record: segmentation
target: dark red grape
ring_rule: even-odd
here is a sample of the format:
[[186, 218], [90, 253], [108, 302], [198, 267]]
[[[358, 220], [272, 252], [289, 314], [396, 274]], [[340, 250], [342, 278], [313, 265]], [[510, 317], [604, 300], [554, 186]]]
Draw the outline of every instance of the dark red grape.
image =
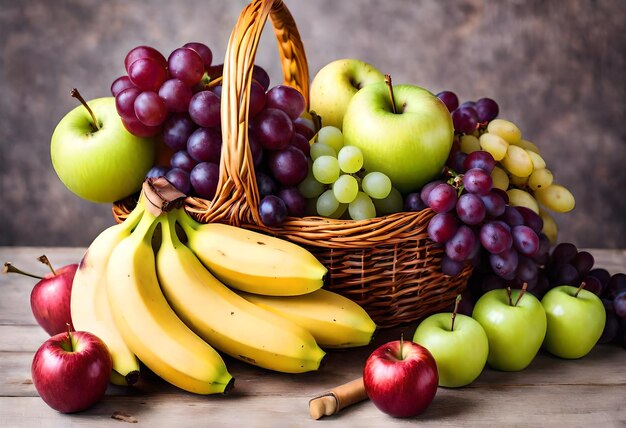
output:
[[165, 67], [156, 60], [149, 58], [142, 58], [135, 61], [129, 66], [128, 75], [132, 83], [138, 88], [143, 91], [147, 91], [156, 92], [167, 79], [167, 71]]
[[549, 261], [550, 241], [548, 237], [543, 233], [539, 233], [539, 247], [536, 253], [531, 257], [540, 265], [546, 265]]
[[185, 150], [181, 150], [174, 153], [170, 159], [170, 166], [173, 168], [179, 168], [189, 172], [196, 166], [197, 162], [192, 158], [189, 155]]
[[535, 261], [527, 257], [518, 254], [518, 265], [516, 271], [516, 277], [524, 282], [529, 283], [536, 281], [538, 273], [539, 268]]
[[269, 226], [274, 226], [283, 222], [287, 215], [287, 208], [282, 199], [274, 195], [267, 195], [260, 201], [259, 210], [259, 214], [264, 225]]
[[595, 268], [591, 270], [590, 270], [587, 276], [593, 276], [597, 278], [600, 282], [602, 286], [603, 290], [605, 290], [608, 288], [609, 282], [611, 278], [611, 274], [606, 269], [602, 268]]
[[519, 225], [512, 227], [511, 233], [514, 247], [518, 252], [526, 256], [533, 256], [538, 251], [539, 245], [539, 238], [533, 229], [525, 225]]
[[578, 272], [581, 277], [587, 275], [593, 267], [595, 260], [593, 256], [589, 252], [585, 251], [579, 251], [572, 261], [572, 265], [576, 268]]
[[305, 156], [310, 157], [310, 144], [308, 140], [302, 135], [296, 132], [295, 132], [291, 141], [290, 145], [297, 148], [302, 151], [305, 155]]
[[258, 172], [255, 174], [256, 178], [257, 188], [258, 188], [260, 199], [263, 199], [265, 196], [275, 194], [277, 191], [277, 186], [274, 180], [268, 175], [262, 172]]
[[134, 87], [133, 83], [131, 82], [129, 77], [127, 76], [121, 76], [116, 79], [112, 84], [110, 89], [111, 91], [112, 96], [115, 97], [121, 92], [126, 89]]
[[488, 174], [491, 174], [496, 164], [496, 162], [491, 154], [486, 151], [480, 150], [469, 153], [465, 159], [464, 164], [464, 168], [467, 172], [471, 169], [476, 168], [480, 169], [484, 171]]
[[221, 131], [217, 128], [199, 128], [189, 136], [186, 146], [186, 150], [192, 158], [198, 162], [210, 162], [219, 164], [220, 160], [222, 141], [222, 136]]
[[121, 121], [128, 132], [138, 137], [153, 137], [160, 133], [163, 127], [161, 126], [149, 126], [145, 125], [139, 121], [136, 117], [130, 118], [121, 117]]
[[136, 47], [129, 51], [125, 58], [124, 62], [126, 71], [128, 72], [130, 65], [134, 62], [139, 59], [143, 59], [147, 58], [152, 59], [158, 62], [161, 66], [165, 67], [167, 66], [167, 62], [165, 58], [159, 51], [152, 47], [143, 45]]
[[296, 187], [282, 188], [277, 194], [278, 197], [283, 200], [287, 208], [288, 215], [296, 217], [304, 217], [306, 210], [307, 201], [304, 197]]
[[404, 210], [410, 212], [418, 212], [426, 208], [428, 206], [422, 201], [420, 193], [416, 192], [412, 192], [414, 193], [409, 193], [406, 197], [404, 201]]
[[626, 290], [621, 290], [613, 299], [613, 304], [615, 313], [618, 317], [623, 319], [626, 318]]
[[483, 195], [488, 193], [492, 190], [493, 184], [491, 176], [483, 170], [478, 168], [474, 168], [467, 170], [463, 176], [463, 184], [467, 192]]
[[444, 275], [453, 276], [453, 277], [459, 275], [462, 271], [465, 265], [464, 261], [456, 261], [444, 254], [441, 261], [441, 269]]
[[522, 225], [524, 224], [524, 218], [520, 212], [519, 213], [518, 208], [510, 205], [505, 206], [505, 211], [498, 219], [503, 221], [511, 227]]
[[433, 181], [428, 183], [424, 185], [420, 192], [420, 197], [425, 205], [428, 206], [428, 198], [433, 188], [440, 184], [445, 182], [442, 180], [435, 180]]
[[505, 279], [511, 279], [517, 268], [519, 259], [518, 254], [515, 250], [511, 248], [503, 252], [496, 254], [490, 254], [489, 257], [490, 263], [493, 270], [497, 275]]
[[509, 202], [509, 197], [507, 193], [507, 192], [502, 189], [497, 188], [493, 187], [491, 191], [501, 197], [505, 203], [506, 204], [510, 203]]
[[267, 91], [269, 87], [270, 83], [270, 78], [267, 72], [261, 67], [255, 64], [253, 68], [252, 77], [256, 81], [261, 84], [265, 91]]
[[612, 275], [609, 281], [607, 289], [610, 297], [613, 298], [622, 291], [626, 291], [626, 274], [622, 273], [617, 273]]
[[458, 132], [469, 134], [474, 132], [478, 124], [478, 118], [475, 109], [460, 106], [460, 107], [454, 110], [451, 115], [453, 121], [454, 129]]
[[580, 282], [580, 277], [575, 267], [568, 263], [560, 265], [553, 273], [554, 277], [554, 282], [557, 286], [560, 285], [566, 285], [577, 286]]
[[436, 185], [430, 192], [428, 198], [428, 206], [435, 212], [439, 213], [451, 211], [455, 206], [458, 200], [457, 193], [453, 186], [446, 183]]
[[162, 137], [165, 144], [172, 149], [176, 151], [181, 150], [186, 150], [188, 140], [191, 134], [196, 130], [197, 126], [189, 117], [186, 113], [171, 114], [165, 121], [163, 127], [163, 132]]
[[165, 178], [181, 192], [185, 194], [189, 194], [191, 187], [190, 178], [189, 173], [179, 168], [175, 168], [169, 170], [166, 174]]
[[134, 103], [137, 97], [141, 92], [141, 91], [133, 86], [119, 92], [115, 98], [115, 102], [116, 108], [118, 114], [121, 118], [132, 119], [136, 119], [136, 116], [134, 108]]
[[615, 314], [610, 314], [607, 312], [606, 320], [604, 328], [601, 336], [598, 341], [598, 343], [603, 344], [607, 344], [613, 342], [617, 337], [620, 329], [620, 325], [618, 319]]
[[536, 213], [532, 210], [526, 207], [521, 206], [517, 206], [516, 209], [522, 216], [524, 224], [534, 230], [538, 235], [542, 231], [543, 227], [543, 221], [541, 217]]
[[189, 42], [183, 45], [184, 48], [189, 48], [193, 50], [198, 53], [202, 60], [205, 70], [209, 69], [211, 67], [213, 56], [211, 49], [203, 43], [195, 42]]
[[134, 103], [134, 109], [137, 119], [146, 126], [158, 126], [162, 124], [167, 117], [167, 109], [165, 105], [165, 101], [161, 98], [160, 98], [156, 92], [144, 91], [137, 96]]
[[275, 179], [284, 186], [291, 187], [296, 186], [306, 178], [308, 171], [308, 161], [303, 152], [291, 145], [285, 149], [271, 152], [268, 158], [268, 166]]
[[465, 101], [459, 105], [459, 108], [467, 108], [474, 111], [475, 113], [476, 102], [474, 101], [468, 100], [470, 101]]
[[263, 160], [264, 156], [263, 152], [263, 148], [258, 139], [254, 131], [249, 129], [248, 136], [248, 141], [253, 161], [254, 167], [259, 167]]
[[429, 222], [427, 228], [428, 235], [431, 240], [437, 243], [444, 243], [451, 239], [457, 232], [459, 224], [455, 216], [450, 213], [438, 213], [433, 216]]
[[446, 106], [449, 112], [452, 112], [457, 109], [459, 105], [459, 101], [457, 96], [454, 92], [448, 91], [442, 91], [436, 95]]
[[494, 193], [492, 188], [492, 191], [484, 195], [479, 195], [484, 205], [486, 210], [486, 214], [494, 218], [498, 217], [505, 212], [506, 205], [504, 201], [501, 196], [496, 193]]
[[459, 219], [464, 223], [468, 225], [475, 225], [481, 223], [485, 217], [486, 213], [486, 209], [480, 197], [477, 195], [469, 193], [463, 193], [458, 199], [456, 206], [456, 212]]
[[186, 84], [191, 87], [196, 84], [201, 80], [205, 70], [202, 58], [195, 50], [184, 47], [173, 51], [168, 58], [168, 70], [171, 77], [178, 78]]
[[478, 121], [482, 123], [488, 122], [494, 119], [498, 116], [499, 111], [499, 107], [497, 103], [492, 99], [484, 97], [476, 101], [475, 105], [475, 109], [478, 117]]
[[594, 276], [588, 275], [583, 278], [582, 282], [586, 283], [585, 284], [585, 289], [599, 296], [601, 296], [603, 292], [603, 288], [602, 284], [598, 278]]
[[190, 183], [196, 194], [202, 198], [210, 200], [214, 198], [216, 192], [219, 179], [219, 166], [217, 163], [205, 162], [200, 162], [190, 171]]
[[276, 108], [285, 112], [293, 121], [300, 116], [304, 110], [305, 106], [305, 100], [301, 92], [294, 88], [286, 85], [277, 85], [269, 90], [267, 93], [266, 103], [268, 108]]
[[488, 222], [481, 227], [479, 235], [479, 238], [482, 245], [486, 250], [493, 254], [499, 254], [511, 248], [513, 240], [510, 231], [505, 228], [501, 223], [495, 222]]
[[287, 148], [292, 140], [294, 131], [293, 122], [286, 113], [281, 110], [272, 108], [266, 108], [255, 117], [253, 124], [254, 129], [263, 147], [269, 150], [281, 150]]
[[266, 107], [267, 103], [266, 101], [267, 97], [265, 91], [261, 85], [257, 82], [253, 81], [250, 88], [249, 109], [249, 118], [253, 118]]
[[312, 122], [308, 119], [303, 118], [299, 117], [293, 121], [295, 132], [303, 135], [309, 142], [315, 135], [315, 131], [312, 126]]
[[460, 150], [455, 151], [451, 151], [448, 159], [446, 164], [455, 172], [460, 174], [465, 172], [466, 170], [464, 166], [464, 163], [468, 155]]
[[195, 93], [190, 100], [188, 109], [191, 119], [197, 124], [203, 127], [215, 127], [220, 125], [220, 116], [221, 102], [219, 97], [214, 93], [208, 90]]
[[154, 166], [146, 173], [146, 178], [154, 178], [163, 177], [166, 175], [169, 170], [169, 168], [165, 166]]
[[159, 89], [158, 93], [160, 97], [164, 99], [168, 111], [173, 112], [184, 112], [188, 111], [190, 101], [193, 94], [191, 88], [179, 79], [174, 78], [166, 81], [163, 84]]
[[558, 243], [554, 248], [551, 255], [551, 266], [556, 267], [565, 264], [571, 263], [575, 257], [578, 253], [578, 249], [574, 244], [570, 243]]
[[473, 231], [467, 226], [461, 225], [457, 230], [453, 237], [445, 243], [445, 251], [448, 257], [457, 261], [463, 261], [468, 259], [475, 246], [476, 237]]
[[481, 287], [481, 291], [483, 294], [495, 289], [499, 289], [506, 288], [508, 284], [503, 278], [494, 274], [487, 274], [484, 278], [480, 285]]

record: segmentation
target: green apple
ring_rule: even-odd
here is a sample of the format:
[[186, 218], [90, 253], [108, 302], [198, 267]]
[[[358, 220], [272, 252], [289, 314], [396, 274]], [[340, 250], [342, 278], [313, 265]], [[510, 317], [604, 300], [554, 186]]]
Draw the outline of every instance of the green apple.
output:
[[481, 325], [471, 317], [461, 314], [456, 314], [456, 310], [452, 313], [436, 313], [423, 320], [416, 329], [413, 338], [413, 342], [420, 344], [429, 350], [436, 361], [439, 377], [439, 386], [448, 387], [459, 387], [467, 385], [474, 381], [481, 373], [486, 363], [489, 350], [487, 336]]
[[393, 96], [395, 103], [391, 103], [390, 86], [384, 82], [367, 85], [353, 97], [345, 113], [343, 122], [344, 144], [359, 147], [364, 154], [364, 167], [366, 171], [378, 171], [387, 175], [396, 189], [405, 194], [418, 190], [426, 183], [439, 176], [449, 155], [454, 135], [454, 130], [451, 116], [445, 105], [434, 95], [425, 89], [411, 85], [393, 85]]
[[[96, 203], [112, 203], [132, 194], [140, 189], [146, 174], [153, 164], [155, 156], [155, 142], [151, 139], [134, 136], [126, 130], [116, 110], [114, 97], [106, 97], [92, 100], [87, 103], [93, 113], [93, 117], [84, 105], [78, 106], [63, 117], [56, 127], [51, 139], [51, 160], [56, 173], [65, 186], [79, 197]], [[94, 120], [99, 124], [96, 128]]]
[[546, 332], [546, 315], [540, 301], [531, 294], [521, 290], [495, 289], [486, 293], [478, 299], [473, 310], [472, 317], [480, 323], [487, 335], [489, 346], [489, 354], [487, 360], [488, 365], [495, 369], [505, 371], [520, 371], [527, 367], [532, 361], [542, 345]]
[[544, 308], [547, 318], [547, 330], [543, 344], [547, 351], [561, 358], [572, 359], [580, 358], [588, 354], [598, 341], [603, 332], [606, 320], [606, 311], [600, 298], [595, 294], [587, 290], [566, 285], [554, 287], [545, 294], [541, 302]]
[[343, 117], [348, 104], [352, 98], [361, 88], [373, 83], [384, 81], [384, 75], [370, 64], [356, 59], [339, 59], [328, 64], [318, 71], [312, 82], [310, 90], [310, 109], [320, 116], [323, 126], [330, 125], [342, 129]]

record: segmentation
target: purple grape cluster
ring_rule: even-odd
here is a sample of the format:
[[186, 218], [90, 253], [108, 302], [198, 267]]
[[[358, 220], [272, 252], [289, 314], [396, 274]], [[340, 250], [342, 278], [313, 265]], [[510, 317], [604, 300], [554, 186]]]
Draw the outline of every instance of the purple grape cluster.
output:
[[499, 113], [499, 106], [492, 98], [482, 98], [476, 101], [467, 101], [459, 105], [459, 100], [456, 94], [450, 91], [442, 91], [436, 95], [446, 106], [451, 114], [455, 132], [466, 134], [470, 134], [474, 132], [479, 125], [483, 125], [496, 118]]
[[[212, 52], [206, 45], [199, 43], [188, 43], [172, 52], [167, 59], [153, 47], [140, 46], [131, 50], [125, 60], [127, 75], [116, 78], [110, 89], [116, 100], [117, 111], [128, 131], [135, 135], [149, 137], [158, 135], [173, 152], [169, 166], [155, 166], [148, 172], [147, 177], [164, 176], [183, 193], [211, 200], [215, 195], [218, 183], [222, 145], [221, 116], [221, 85], [207, 85], [212, 80], [222, 75], [223, 64], [212, 66]], [[307, 176], [309, 165], [309, 140], [315, 134], [312, 125], [300, 117], [305, 108], [305, 99], [299, 91], [289, 86], [279, 85], [269, 89], [270, 79], [263, 67], [254, 65], [248, 108], [249, 126], [249, 146], [255, 168], [257, 183], [261, 198], [259, 210], [262, 221], [267, 225], [280, 224], [287, 215], [304, 216], [305, 200], [296, 186]]]

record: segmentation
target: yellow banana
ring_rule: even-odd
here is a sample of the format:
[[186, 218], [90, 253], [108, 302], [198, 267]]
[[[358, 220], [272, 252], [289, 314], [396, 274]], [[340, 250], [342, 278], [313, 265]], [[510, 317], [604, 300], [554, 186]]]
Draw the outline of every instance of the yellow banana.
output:
[[215, 223], [201, 224], [196, 222], [182, 210], [177, 210], [177, 218], [187, 236], [187, 244], [207, 268], [219, 279], [228, 286], [243, 291], [260, 294], [286, 296], [306, 294], [322, 287], [327, 270], [310, 252], [294, 243], [238, 227]]
[[105, 276], [107, 264], [111, 253], [121, 240], [128, 237], [143, 215], [143, 207], [139, 206], [129, 216], [125, 222], [106, 229], [92, 242], [82, 258], [73, 281], [71, 297], [71, 312], [74, 329], [91, 332], [99, 337], [108, 347], [112, 357], [113, 364], [112, 383], [120, 385], [134, 384], [138, 378], [140, 367], [136, 357], [124, 341], [114, 322], [107, 296]]
[[284, 297], [278, 296], [266, 296], [242, 292], [236, 292], [242, 297], [260, 307], [292, 321], [310, 332], [320, 346], [328, 348], [343, 348], [361, 346], [369, 344], [376, 329], [376, 325], [364, 309], [356, 303], [349, 299], [336, 293], [321, 289], [305, 295]]
[[188, 247], [182, 244], [176, 234], [176, 213], [171, 213], [162, 223], [162, 241], [156, 257], [157, 274], [164, 294], [169, 303], [181, 319], [194, 331], [211, 345], [233, 357], [264, 368], [287, 373], [297, 373], [317, 370], [325, 355], [309, 332], [292, 322], [252, 304], [236, 294], [212, 275]]
[[161, 291], [155, 269], [155, 256], [151, 244], [154, 229], [161, 219], [146, 211], [134, 232], [117, 245], [110, 257], [106, 273], [107, 293], [115, 322], [128, 346], [146, 366], [166, 381], [184, 390], [199, 394], [225, 393], [232, 387], [234, 380], [228, 371], [220, 355], [209, 345], [189, 329], [177, 316], [167, 302]]

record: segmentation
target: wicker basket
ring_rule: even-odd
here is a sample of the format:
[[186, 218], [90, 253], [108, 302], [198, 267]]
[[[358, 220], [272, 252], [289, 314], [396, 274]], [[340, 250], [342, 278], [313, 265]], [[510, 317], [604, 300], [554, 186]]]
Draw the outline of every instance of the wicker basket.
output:
[[[471, 269], [467, 267], [458, 277], [444, 276], [440, 269], [441, 249], [434, 246], [427, 237], [426, 226], [433, 213], [429, 208], [420, 212], [399, 213], [362, 221], [329, 219], [319, 217], [289, 218], [278, 227], [265, 227], [258, 214], [259, 194], [255, 179], [253, 163], [247, 140], [248, 101], [254, 61], [261, 33], [268, 16], [271, 21], [277, 38], [285, 84], [295, 87], [303, 93], [308, 106], [309, 78], [305, 53], [296, 25], [288, 10], [281, 0], [253, 0], [242, 12], [230, 38], [224, 62], [221, 113], [223, 139], [218, 190], [213, 201], [192, 197], [186, 198], [186, 210], [201, 222], [221, 222], [262, 231], [300, 244], [312, 252], [329, 270], [330, 276], [326, 288], [343, 295], [362, 305], [380, 327], [390, 327], [414, 321], [451, 306], [457, 294], [465, 288]], [[117, 221], [123, 221], [137, 201], [130, 198], [114, 205], [113, 212]]]

